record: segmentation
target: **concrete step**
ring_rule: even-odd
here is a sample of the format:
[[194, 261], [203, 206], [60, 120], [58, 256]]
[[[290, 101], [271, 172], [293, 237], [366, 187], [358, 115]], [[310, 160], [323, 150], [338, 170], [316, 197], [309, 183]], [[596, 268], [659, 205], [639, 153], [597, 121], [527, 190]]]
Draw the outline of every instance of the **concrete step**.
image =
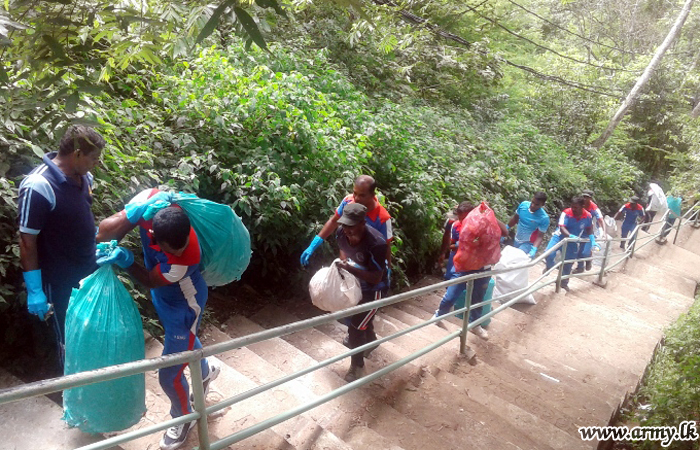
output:
[[[700, 273], [697, 269], [700, 265], [700, 256], [679, 246], [668, 243], [662, 245], [652, 243], [635, 252], [634, 257], [627, 264], [626, 272], [631, 275], [655, 280], [669, 288], [674, 288], [675, 281], [680, 277], [691, 280], [696, 283], [700, 282]], [[663, 272], [665, 278], [657, 278], [653, 275], [659, 271]], [[638, 268], [637, 261], [643, 261], [649, 264]]]
[[[160, 386], [157, 371], [150, 371], [145, 373], [146, 383], [146, 400], [147, 412], [137, 424], [125, 431], [133, 431], [147, 427], [164, 421], [170, 419], [170, 402]], [[123, 450], [140, 450], [152, 448], [158, 450], [160, 440], [165, 432], [160, 432], [155, 434], [150, 435], [122, 444]], [[162, 355], [163, 347], [161, 343], [150, 335], [146, 334], [145, 338], [146, 358], [154, 358]], [[197, 434], [196, 430], [189, 435], [185, 444], [190, 448], [196, 446], [198, 442]]]
[[[71, 428], [62, 420], [63, 412], [61, 407], [43, 395], [25, 400], [0, 405], [0, 435], [2, 439], [0, 446], [3, 450], [70, 450], [102, 440], [103, 436], [86, 434], [75, 428]], [[23, 385], [23, 382], [0, 367], [0, 389], [7, 389]]]
[[[499, 390], [506, 393], [503, 399], [518, 406], [534, 408], [535, 415], [541, 414], [541, 418], [556, 426], [573, 424], [579, 421], [580, 411], [576, 409], [571, 417], [567, 418], [567, 414], [558, 409], [559, 405], [545, 402], [548, 392], [542, 392], [542, 396], [536, 396], [531, 394], [533, 386], [509, 376], [504, 372], [507, 377], [507, 382], [501, 381]], [[502, 372], [484, 364], [471, 365], [462, 363], [459, 359], [442, 357], [437, 365], [430, 367], [437, 373], [459, 373], [466, 376], [467, 374], [472, 382], [481, 382], [480, 386], [486, 389], [493, 386], [492, 379]], [[388, 314], [400, 316], [404, 322], [412, 324], [418, 323], [423, 320], [395, 308], [396, 309], [384, 311]], [[425, 327], [425, 333], [433, 340], [438, 339], [444, 335], [444, 331], [431, 327]], [[488, 373], [488, 382], [483, 374], [471, 369], [475, 367], [482, 367], [486, 366], [490, 367], [482, 372]], [[575, 431], [575, 429], [569, 428], [567, 432]]]
[[[261, 449], [270, 448], [284, 450], [308, 450], [318, 448], [317, 445], [326, 445], [330, 447], [345, 450], [349, 449], [344, 443], [321, 431], [312, 421], [300, 416], [277, 425], [227, 448], [248, 449], [252, 448]], [[224, 438], [237, 431], [243, 430], [272, 416], [284, 409], [279, 406], [280, 400], [276, 391], [269, 391], [245, 400], [233, 406], [226, 409], [216, 417], [209, 419], [209, 431], [212, 440]], [[213, 382], [212, 387], [224, 399], [250, 390], [257, 387], [256, 383], [227, 364], [224, 357], [221, 361], [222, 369], [218, 379]]]
[[[697, 239], [697, 230], [693, 228], [689, 224], [682, 227], [678, 238], [675, 244], [680, 247], [697, 255], [700, 255], [700, 239]], [[672, 238], [668, 240], [672, 243]]]
[[619, 272], [607, 279], [606, 290], [623, 298], [623, 303], [628, 309], [643, 308], [656, 312], [659, 316], [657, 320], [659, 324], [664, 326], [672, 322], [676, 314], [687, 310], [694, 303], [694, 297], [680, 294], [649, 281], [632, 276], [624, 272]]
[[[396, 371], [346, 395], [342, 398], [354, 398], [361, 409], [342, 411], [354, 417], [355, 426], [348, 430], [337, 430], [338, 435], [349, 441], [348, 435], [359, 426], [367, 427], [397, 445], [407, 450], [431, 448], [440, 449], [458, 448], [454, 444], [393, 409], [385, 402], [404, 389], [415, 389], [421, 379], [415, 371], [404, 366]], [[342, 344], [317, 329], [310, 329], [285, 336], [282, 339], [314, 361], [320, 361], [347, 350]], [[288, 314], [282, 314], [273, 307], [259, 312], [252, 317], [267, 328], [280, 325], [296, 318]], [[348, 362], [342, 361], [328, 367], [335, 374], [325, 379], [336, 387], [346, 383], [341, 379], [348, 367]], [[372, 358], [365, 361], [367, 374], [383, 366], [384, 362], [376, 360], [375, 353], [383, 350], [381, 346], [372, 353]], [[296, 358], [283, 366], [289, 370], [304, 358]], [[329, 369], [321, 369], [315, 373], [323, 374]], [[317, 390], [321, 384], [314, 383]]]
[[[551, 396], [564, 396], [564, 392], [554, 392], [551, 381], [543, 381], [540, 376], [540, 383], [524, 382], [519, 379], [508, 376], [507, 384], [509, 388], [520, 388], [520, 392], [515, 395], [510, 395], [504, 399], [514, 404], [537, 408], [538, 400]], [[563, 424], [588, 423], [600, 416], [589, 414], [587, 408], [578, 408], [576, 404], [570, 404], [564, 401], [559, 401], [559, 404], [540, 405], [539, 409], [535, 410], [535, 415], [539, 412], [543, 413], [542, 419], [551, 421], [553, 425], [558, 426]], [[471, 365], [462, 363], [456, 358], [444, 358], [436, 365], [437, 371], [457, 372], [458, 367], [462, 367], [461, 373], [469, 373], [469, 377], [480, 376], [469, 369]], [[386, 314], [400, 314], [404, 322], [414, 324], [425, 319], [415, 317], [397, 308], [393, 310], [387, 310]], [[492, 367], [487, 364], [475, 364], [479, 368], [488, 366], [487, 372], [490, 380], [499, 374], [508, 374], [508, 370], [503, 370], [496, 366]], [[434, 340], [444, 336], [444, 331], [433, 326], [424, 328], [426, 334], [430, 334], [429, 338]], [[550, 413], [549, 409], [561, 407], [565, 409], [571, 406], [572, 418], [566, 422], [561, 420], [565, 414], [561, 412]], [[568, 381], [572, 384], [576, 391], [590, 389], [568, 376]], [[486, 343], [477, 343], [481, 340], [471, 335], [469, 338], [473, 348], [480, 347]], [[539, 398], [530, 394], [533, 389], [539, 389], [541, 395]], [[489, 332], [492, 337], [497, 335], [498, 330], [491, 328]], [[546, 359], [545, 363], [555, 367], [556, 363]], [[599, 391], [593, 389], [593, 395], [600, 395]], [[450, 328], [458, 329], [457, 325], [449, 324]], [[481, 353], [477, 351], [477, 360], [480, 360]], [[484, 388], [488, 387], [491, 383], [485, 383]], [[608, 419], [607, 412], [603, 420]], [[576, 431], [570, 428], [566, 432]], [[531, 359], [542, 359], [536, 356]], [[527, 399], [524, 404], [520, 401]], [[525, 360], [520, 362], [525, 365]]]
[[[136, 425], [132, 429], [142, 428], [166, 420], [170, 418], [170, 402], [160, 386], [157, 371], [151, 371], [146, 374], [146, 401], [148, 408], [146, 416]], [[218, 440], [236, 431], [235, 424], [240, 428], [248, 421], [252, 422], [252, 418], [248, 416], [241, 417], [236, 415], [237, 410], [229, 408], [208, 418], [210, 441]], [[223, 369], [219, 377], [212, 383], [206, 403], [211, 404], [218, 400], [225, 398], [225, 394], [233, 395], [243, 391], [231, 391], [230, 386], [253, 388], [254, 384], [239, 374], [232, 373], [224, 364], [220, 363]], [[229, 447], [233, 449], [261, 449], [294, 450], [293, 446], [287, 443], [272, 430], [268, 430]], [[124, 450], [158, 449], [163, 432], [143, 437], [129, 443], [123, 444]], [[146, 358], [161, 356], [163, 349], [162, 344], [151, 336], [146, 336]], [[192, 448], [198, 445], [198, 431], [196, 427], [188, 437], [183, 448]], [[184, 371], [189, 376], [189, 368]], [[214, 357], [210, 357], [214, 361], [218, 360]]]
[[[541, 421], [541, 419], [500, 398], [497, 400], [491, 399], [490, 404], [476, 403], [465, 400], [465, 406], [457, 417], [457, 424], [445, 423], [445, 430], [455, 429], [459, 435], [459, 430], [463, 425], [466, 430], [472, 430], [476, 427], [483, 427], [486, 422], [490, 431], [485, 430], [479, 434], [480, 443], [478, 448], [499, 448], [503, 443], [503, 436], [510, 435], [523, 448], [543, 449], [548, 448], [546, 443], [534, 441], [529, 437], [511, 426], [500, 427], [508, 421], [490, 410], [489, 405], [491, 405], [503, 414], [510, 416], [514, 410], [520, 413], [516, 416], [521, 418], [528, 418], [529, 423]], [[375, 321], [375, 328], [380, 335], [385, 335], [408, 326], [391, 315], [397, 315], [406, 314], [390, 306], [382, 309], [382, 313]], [[397, 357], [403, 357], [431, 342], [431, 337], [438, 338], [434, 334], [428, 338], [421, 337], [422, 329], [410, 335], [411, 339], [405, 340], [397, 351]], [[449, 411], [440, 409], [453, 406], [432, 404], [433, 411], [425, 411], [426, 406], [422, 407], [424, 411], [418, 414], [409, 406], [404, 412], [417, 421], [419, 417], [452, 417]], [[414, 397], [410, 392], [422, 392], [422, 385], [420, 389], [413, 388], [398, 390], [391, 398], [394, 402], [407, 397]], [[442, 352], [433, 352], [429, 355], [436, 354], [433, 364], [445, 359], [440, 353], [454, 355], [455, 349]], [[462, 391], [456, 391], [449, 395], [450, 388], [444, 387], [447, 397], [459, 397], [463, 395]], [[547, 436], [565, 433], [556, 439], [565, 443], [567, 438], [562, 438], [566, 433], [560, 430], [554, 430]], [[421, 375], [422, 383], [427, 379], [437, 382], [429, 375], [429, 371], [422, 371]], [[488, 392], [478, 394], [482, 399], [488, 397]], [[435, 333], [440, 333], [437, 327], [431, 326], [427, 330], [433, 328]], [[548, 423], [542, 427], [557, 428]], [[343, 331], [334, 338], [342, 339]], [[441, 431], [441, 433], [449, 435], [449, 431]], [[524, 446], [526, 442], [530, 442], [530, 447]], [[415, 317], [413, 321], [422, 321]], [[276, 318], [283, 315], [275, 314]]]
[[[637, 323], [629, 325], [624, 322], [617, 323], [614, 319], [637, 321], [632, 314], [611, 314], [609, 309], [578, 298], [573, 294], [567, 294], [557, 307], [552, 307], [540, 317], [534, 317], [521, 328], [513, 328], [503, 335], [494, 333], [492, 342], [530, 359], [543, 361], [545, 358], [551, 362], [543, 364], [551, 367], [557, 364], [575, 370], [569, 375], [597, 388], [603, 392], [614, 392], [622, 386], [637, 386], [639, 365], [644, 365], [636, 356], [634, 350], [640, 343], [640, 338], [652, 348], [657, 340], [651, 334], [654, 330], [645, 324], [639, 327]], [[561, 334], [562, 324], [566, 324], [567, 333]], [[646, 334], [638, 336], [634, 334], [641, 329]], [[630, 341], [623, 338], [627, 335], [635, 337]]]
[[[569, 346], [562, 346], [560, 337], [543, 341], [542, 348], [535, 351], [531, 348], [529, 343], [518, 342], [526, 335], [523, 331], [531, 319], [531, 315], [514, 311], [514, 316], [519, 320], [510, 327], [503, 327], [499, 322], [493, 322], [489, 328], [490, 342], [486, 343], [470, 333], [468, 339], [469, 345], [477, 351], [477, 358], [487, 356], [488, 363], [494, 355], [509, 353], [506, 357], [514, 361], [516, 365], [522, 365], [528, 368], [534, 369], [565, 382], [577, 391], [588, 391], [593, 398], [606, 397], [605, 391], [608, 385], [596, 385], [599, 376], [594, 367], [590, 367], [586, 360], [582, 361], [573, 358], [573, 365], [579, 367], [573, 368], [567, 359], [563, 359], [561, 355], [565, 355], [572, 352]], [[424, 319], [428, 318], [430, 306], [427, 300], [423, 297], [421, 308], [415, 308], [416, 300], [395, 305], [397, 309], [417, 315]], [[556, 303], [553, 299], [553, 295], [542, 296], [541, 302], [529, 311], [534, 313], [546, 308], [550, 302]], [[447, 320], [446, 325], [450, 332], [458, 330], [462, 327], [456, 320]], [[607, 398], [610, 407], [614, 408], [617, 404], [618, 398]], [[618, 371], [614, 368], [609, 368], [613, 373]], [[496, 344], [501, 349], [495, 349]]]
[[[249, 348], [243, 348], [220, 355], [222, 360], [259, 385], [266, 384], [288, 374], [266, 358], [271, 357], [278, 363], [289, 366], [289, 361], [296, 358], [295, 352], [290, 345], [280, 340], [273, 340], [251, 345]], [[328, 423], [337, 424], [337, 428], [342, 428], [341, 421], [352, 422], [353, 415], [345, 413], [354, 403], [346, 399], [337, 399], [314, 408], [303, 415], [319, 426], [325, 428], [321, 433], [336, 433], [323, 425]], [[309, 389], [308, 384], [301, 379], [297, 379], [274, 388], [273, 394], [284, 410], [315, 400], [319, 395]], [[227, 330], [231, 331], [232, 336], [212, 327], [208, 329], [208, 344], [225, 341], [234, 337], [238, 337], [238, 333], [256, 331], [253, 323], [242, 317], [234, 317], [227, 324]], [[356, 433], [356, 438], [363, 434], [363, 438], [375, 443], [371, 449], [378, 449], [389, 448], [394, 445], [371, 430], [366, 430], [362, 433]], [[325, 381], [319, 390], [324, 393], [334, 389]], [[318, 383], [318, 377], [310, 383]], [[308, 361], [312, 365], [316, 362]]]

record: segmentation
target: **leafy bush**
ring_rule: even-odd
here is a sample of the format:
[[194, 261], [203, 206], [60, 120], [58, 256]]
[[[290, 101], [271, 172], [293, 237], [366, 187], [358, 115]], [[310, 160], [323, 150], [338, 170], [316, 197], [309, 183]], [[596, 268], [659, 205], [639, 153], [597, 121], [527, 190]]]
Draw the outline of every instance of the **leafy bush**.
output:
[[[697, 382], [700, 377], [700, 308], [700, 302], [696, 301], [689, 311], [681, 316], [667, 331], [662, 345], [657, 352], [642, 386], [633, 400], [635, 409], [625, 415], [627, 420], [638, 422], [643, 426], [678, 426], [681, 422], [691, 420], [700, 421], [700, 387]], [[697, 442], [674, 441], [668, 448], [672, 450], [688, 450], [697, 448]], [[658, 442], [648, 441], [641, 441], [632, 443], [634, 449], [656, 449], [661, 448]]]

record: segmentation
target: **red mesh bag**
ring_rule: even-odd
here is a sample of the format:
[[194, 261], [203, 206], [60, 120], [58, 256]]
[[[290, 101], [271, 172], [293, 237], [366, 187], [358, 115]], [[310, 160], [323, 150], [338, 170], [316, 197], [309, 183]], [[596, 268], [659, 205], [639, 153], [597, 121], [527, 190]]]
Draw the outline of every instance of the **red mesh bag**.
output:
[[483, 201], [479, 206], [473, 209], [461, 223], [458, 249], [454, 257], [454, 267], [457, 272], [462, 272], [480, 269], [484, 266], [498, 262], [500, 258], [500, 244], [501, 230], [497, 222], [494, 211]]

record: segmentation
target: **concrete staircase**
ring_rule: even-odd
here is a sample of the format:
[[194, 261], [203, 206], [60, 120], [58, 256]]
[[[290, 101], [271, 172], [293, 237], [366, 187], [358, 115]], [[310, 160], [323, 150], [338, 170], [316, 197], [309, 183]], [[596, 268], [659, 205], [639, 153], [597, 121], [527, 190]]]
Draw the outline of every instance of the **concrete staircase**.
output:
[[[605, 425], [625, 394], [635, 388], [665, 328], [691, 305], [700, 275], [700, 236], [688, 226], [682, 230], [676, 246], [671, 244], [675, 230], [665, 245], [650, 244], [635, 254], [635, 258], [608, 275], [605, 289], [593, 284], [595, 275], [570, 280], [571, 292], [555, 294], [553, 285], [534, 294], [538, 305], [512, 307], [495, 317], [489, 327], [490, 339], [485, 342], [470, 334], [469, 343], [478, 356], [469, 362], [458, 354], [457, 340], [374, 382], [235, 445], [230, 448], [297, 450], [371, 450], [478, 449], [509, 450], [594, 449], [598, 443], [580, 441], [578, 426]], [[342, 341], [347, 329], [335, 322], [219, 355], [222, 374], [212, 385], [208, 403], [240, 393], [345, 351]], [[350, 361], [343, 360], [209, 417], [209, 428], [213, 441], [295, 406], [304, 404], [342, 385]], [[0, 406], [0, 434], [13, 437], [0, 442], [0, 449], [66, 450], [86, 443], [86, 437], [60, 428], [60, 412], [41, 398], [28, 402]], [[207, 345], [321, 314], [312, 305], [288, 307], [281, 302], [272, 304], [251, 317], [235, 316], [220, 328], [209, 327], [202, 331], [202, 341]], [[430, 318], [444, 290], [382, 309], [375, 320], [376, 331], [381, 337]], [[366, 362], [370, 373], [444, 336], [447, 331], [434, 325], [380, 346]], [[134, 429], [168, 418], [168, 404], [153, 372], [147, 375], [147, 414]], [[124, 450], [157, 449], [160, 436], [150, 436], [122, 446]], [[46, 427], [46, 433], [30, 436], [17, 432], [30, 422]], [[155, 339], [147, 339], [147, 356], [158, 356], [163, 348]], [[33, 410], [53, 409], [53, 418], [35, 422]], [[6, 375], [0, 378], [0, 388], [18, 383]], [[196, 430], [183, 448], [189, 449], [197, 445]], [[448, 331], [458, 330], [459, 321], [447, 322]], [[441, 281], [428, 277], [415, 287]], [[531, 279], [543, 269], [535, 267]]]

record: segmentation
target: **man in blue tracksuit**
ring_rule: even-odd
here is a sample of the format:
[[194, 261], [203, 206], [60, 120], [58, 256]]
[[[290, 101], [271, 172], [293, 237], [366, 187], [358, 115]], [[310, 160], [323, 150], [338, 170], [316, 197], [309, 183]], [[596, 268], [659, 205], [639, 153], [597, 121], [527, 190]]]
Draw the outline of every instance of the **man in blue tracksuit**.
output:
[[[647, 215], [643, 207], [639, 202], [640, 201], [639, 197], [635, 195], [630, 198], [630, 202], [624, 204], [616, 214], [613, 219], [617, 220], [624, 215], [624, 218], [621, 229], [621, 236], [623, 239], [627, 237], [629, 233], [633, 231], [637, 224], [639, 218], [646, 220]], [[620, 242], [620, 248], [625, 249], [625, 241]], [[632, 239], [629, 242], [630, 246], [635, 239]]]
[[[593, 225], [592, 216], [584, 207], [584, 201], [582, 197], [578, 196], [572, 199], [571, 206], [563, 211], [558, 222], [558, 228], [553, 234], [547, 246], [547, 251], [563, 239], [568, 238], [580, 238], [588, 235], [591, 247], [598, 247], [593, 232]], [[580, 246], [586, 245], [586, 243], [577, 243], [569, 242], [562, 260], [572, 260], [576, 258]], [[554, 266], [556, 253], [561, 252], [559, 250], [546, 257], [546, 271]], [[563, 275], [568, 276], [571, 272], [573, 263], [565, 263], [563, 269]], [[561, 281], [561, 287], [568, 291], [568, 278]]]
[[[64, 323], [69, 299], [73, 288], [78, 288], [79, 281], [95, 270], [95, 221], [91, 210], [92, 200], [92, 176], [89, 171], [98, 164], [105, 141], [95, 130], [84, 126], [71, 126], [60, 141], [58, 152], [46, 154], [41, 165], [34, 169], [20, 184], [18, 208], [20, 260], [28, 293], [27, 300], [28, 312], [42, 320], [48, 319], [56, 335], [60, 365], [63, 366]], [[51, 318], [51, 306], [55, 313]]]
[[[208, 290], [199, 268], [201, 253], [197, 235], [191, 225], [186, 213], [180, 207], [172, 206], [158, 211], [151, 220], [144, 218], [152, 205], [159, 200], [170, 201], [170, 194], [152, 188], [139, 194], [119, 213], [102, 221], [98, 235], [98, 241], [120, 239], [129, 231], [138, 225], [143, 249], [145, 268], [133, 264], [133, 254], [120, 246], [108, 257], [98, 260], [98, 263], [112, 263], [126, 269], [138, 282], [151, 289], [152, 300], [165, 332], [163, 355], [201, 348], [197, 333], [201, 318], [208, 296]], [[186, 364], [159, 369], [159, 381], [171, 403], [170, 413], [173, 418], [190, 413], [192, 400], [184, 373]], [[167, 430], [160, 443], [162, 450], [174, 450], [183, 445], [195, 422], [189, 422]], [[206, 392], [211, 381], [218, 376], [220, 368], [204, 359], [201, 368]]]

